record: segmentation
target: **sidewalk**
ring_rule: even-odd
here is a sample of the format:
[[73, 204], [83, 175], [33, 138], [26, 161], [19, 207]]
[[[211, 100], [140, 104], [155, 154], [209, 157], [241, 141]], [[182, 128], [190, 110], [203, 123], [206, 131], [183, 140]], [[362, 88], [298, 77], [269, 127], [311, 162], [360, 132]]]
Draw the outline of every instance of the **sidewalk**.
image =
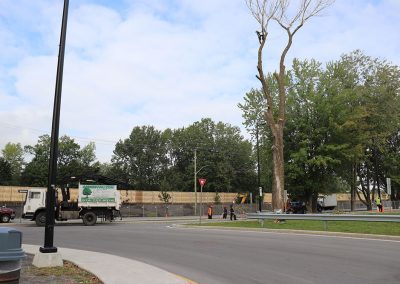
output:
[[[142, 283], [143, 284], [194, 284], [195, 282], [178, 275], [176, 275], [158, 268], [141, 262], [113, 255], [89, 251], [85, 251], [65, 248], [58, 248], [58, 252], [61, 254], [62, 258], [69, 261], [90, 272], [95, 275], [106, 284]], [[39, 252], [39, 246], [26, 244], [23, 244], [22, 247], [25, 252], [31, 254], [35, 254]]]

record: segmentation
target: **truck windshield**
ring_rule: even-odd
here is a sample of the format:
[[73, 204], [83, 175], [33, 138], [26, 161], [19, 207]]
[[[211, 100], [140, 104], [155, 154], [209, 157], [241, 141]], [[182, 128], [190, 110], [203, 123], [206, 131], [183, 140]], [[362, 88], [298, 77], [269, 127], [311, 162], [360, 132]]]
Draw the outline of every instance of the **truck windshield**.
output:
[[39, 193], [41, 192], [30, 192], [29, 195], [29, 199], [40, 199], [41, 194]]

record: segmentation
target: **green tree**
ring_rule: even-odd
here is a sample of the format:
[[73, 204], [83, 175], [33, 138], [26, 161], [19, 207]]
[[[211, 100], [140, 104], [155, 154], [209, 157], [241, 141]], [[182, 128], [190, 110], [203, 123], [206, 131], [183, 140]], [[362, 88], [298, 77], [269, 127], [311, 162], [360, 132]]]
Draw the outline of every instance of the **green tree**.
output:
[[0, 157], [0, 185], [9, 185], [12, 179], [12, 173], [11, 166], [8, 161], [7, 161], [2, 157]]
[[171, 145], [171, 150], [169, 154], [171, 165], [170, 169], [178, 179], [181, 184], [175, 183], [185, 191], [192, 191], [194, 186], [194, 169], [195, 150], [196, 152], [196, 167], [197, 177], [207, 177], [208, 182], [207, 187], [207, 191], [221, 192], [222, 191], [237, 192], [253, 190], [255, 185], [254, 158], [252, 154], [252, 145], [241, 136], [239, 128], [220, 122], [216, 123], [207, 118], [192, 124], [187, 127], [178, 129], [173, 132]]
[[340, 152], [343, 148], [342, 144], [334, 143], [330, 137], [332, 136], [330, 124], [330, 119], [329, 112], [326, 111], [328, 107], [328, 102], [325, 98], [325, 88], [323, 74], [320, 64], [314, 60], [308, 61], [299, 61], [295, 59], [293, 63], [293, 68], [289, 73], [289, 81], [288, 85], [291, 86], [288, 96], [287, 109], [287, 119], [285, 135], [285, 155], [287, 175], [286, 184], [289, 193], [295, 197], [300, 197], [307, 202], [308, 206], [315, 211], [318, 194], [323, 193], [337, 192], [339, 181], [335, 172], [335, 168], [341, 163], [340, 156]]
[[[97, 173], [99, 170], [99, 163], [94, 162], [95, 156], [95, 148], [93, 142], [86, 146], [81, 150], [80, 145], [76, 143], [73, 139], [67, 136], [62, 136], [59, 140], [59, 149], [57, 165], [58, 169], [57, 174], [58, 181], [61, 177], [67, 176], [80, 175], [90, 173]], [[25, 146], [25, 151], [29, 154], [33, 156], [32, 160], [27, 164], [22, 174], [22, 180], [23, 184], [31, 186], [46, 186], [48, 181], [48, 167], [50, 151], [50, 135], [43, 135], [40, 136], [36, 145], [32, 146]]]
[[[333, 143], [330, 138], [331, 132], [329, 115], [326, 111], [327, 103], [325, 96], [323, 71], [316, 60], [306, 61], [293, 60], [293, 69], [288, 72], [286, 78], [288, 89], [286, 111], [286, 123], [284, 135], [285, 147], [284, 155], [285, 159], [285, 186], [292, 197], [306, 201], [310, 207], [315, 209], [318, 193], [325, 193], [337, 190], [335, 186], [338, 180], [334, 170], [336, 165], [340, 164], [339, 155], [342, 145]], [[263, 182], [267, 181], [267, 188], [271, 186], [272, 166], [271, 162], [272, 156], [269, 150], [273, 145], [271, 131], [263, 125], [259, 125], [261, 109], [259, 103], [263, 93], [256, 90], [252, 90], [246, 94], [244, 103], [239, 105], [243, 112], [246, 127], [254, 137], [258, 126], [259, 133], [261, 164]], [[273, 84], [272, 76], [265, 78], [270, 81], [270, 93], [277, 97], [278, 85]]]
[[210, 191], [244, 191], [253, 190], [255, 178], [251, 144], [240, 135], [240, 129], [221, 122], [216, 123], [209, 119], [203, 119], [186, 127], [173, 130], [167, 129], [162, 132], [150, 127], [135, 127], [129, 138], [117, 143], [111, 163], [112, 169], [108, 168], [113, 177], [120, 179], [132, 184], [136, 187], [143, 190], [160, 189], [161, 183], [168, 184], [169, 188], [181, 191], [192, 191], [194, 184], [194, 152], [197, 152], [197, 166], [196, 171], [199, 176], [207, 176], [210, 182], [207, 188]]
[[24, 151], [20, 143], [14, 143], [8, 142], [10, 143], [7, 143], [2, 151], [3, 158], [10, 164], [11, 168], [12, 179], [11, 180], [11, 184], [16, 185], [20, 183], [21, 175], [22, 170], [24, 165]]
[[129, 137], [122, 141], [121, 139], [116, 145], [112, 159], [113, 169], [113, 176], [131, 184], [137, 188], [143, 190], [155, 190], [159, 189], [163, 171], [167, 168], [168, 162], [166, 155], [166, 142], [160, 130], [156, 130], [153, 126], [138, 126], [134, 127]]
[[[400, 73], [399, 68], [383, 60], [369, 57], [357, 50], [349, 54], [343, 55], [339, 61], [327, 65], [327, 98], [330, 102], [331, 107], [330, 112], [335, 128], [333, 139], [340, 141], [346, 146], [342, 151], [343, 157], [339, 173], [351, 188], [353, 202], [357, 194], [360, 199], [370, 208], [374, 193], [380, 194], [381, 189], [384, 188], [386, 174], [397, 175], [387, 168], [385, 173], [385, 157], [388, 158], [386, 154], [394, 150], [388, 141], [395, 136], [399, 128], [399, 105]], [[352, 201], [352, 209], [354, 208]]]

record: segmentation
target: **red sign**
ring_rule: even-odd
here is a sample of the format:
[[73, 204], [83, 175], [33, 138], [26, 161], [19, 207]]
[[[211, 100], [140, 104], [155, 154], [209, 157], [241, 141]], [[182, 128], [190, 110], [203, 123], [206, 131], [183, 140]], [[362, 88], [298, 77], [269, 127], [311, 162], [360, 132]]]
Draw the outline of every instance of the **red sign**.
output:
[[202, 178], [201, 179], [200, 177], [199, 182], [202, 188], [205, 184], [206, 182], [206, 179]]

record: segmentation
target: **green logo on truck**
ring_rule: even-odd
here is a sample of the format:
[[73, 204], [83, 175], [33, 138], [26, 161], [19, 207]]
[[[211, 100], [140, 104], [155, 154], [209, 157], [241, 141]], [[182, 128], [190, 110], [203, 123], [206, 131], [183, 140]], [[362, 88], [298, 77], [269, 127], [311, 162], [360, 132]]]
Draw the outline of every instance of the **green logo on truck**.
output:
[[80, 185], [79, 188], [79, 195], [80, 202], [94, 203], [107, 202], [116, 202], [116, 196], [115, 198], [116, 191], [117, 189], [115, 185]]

